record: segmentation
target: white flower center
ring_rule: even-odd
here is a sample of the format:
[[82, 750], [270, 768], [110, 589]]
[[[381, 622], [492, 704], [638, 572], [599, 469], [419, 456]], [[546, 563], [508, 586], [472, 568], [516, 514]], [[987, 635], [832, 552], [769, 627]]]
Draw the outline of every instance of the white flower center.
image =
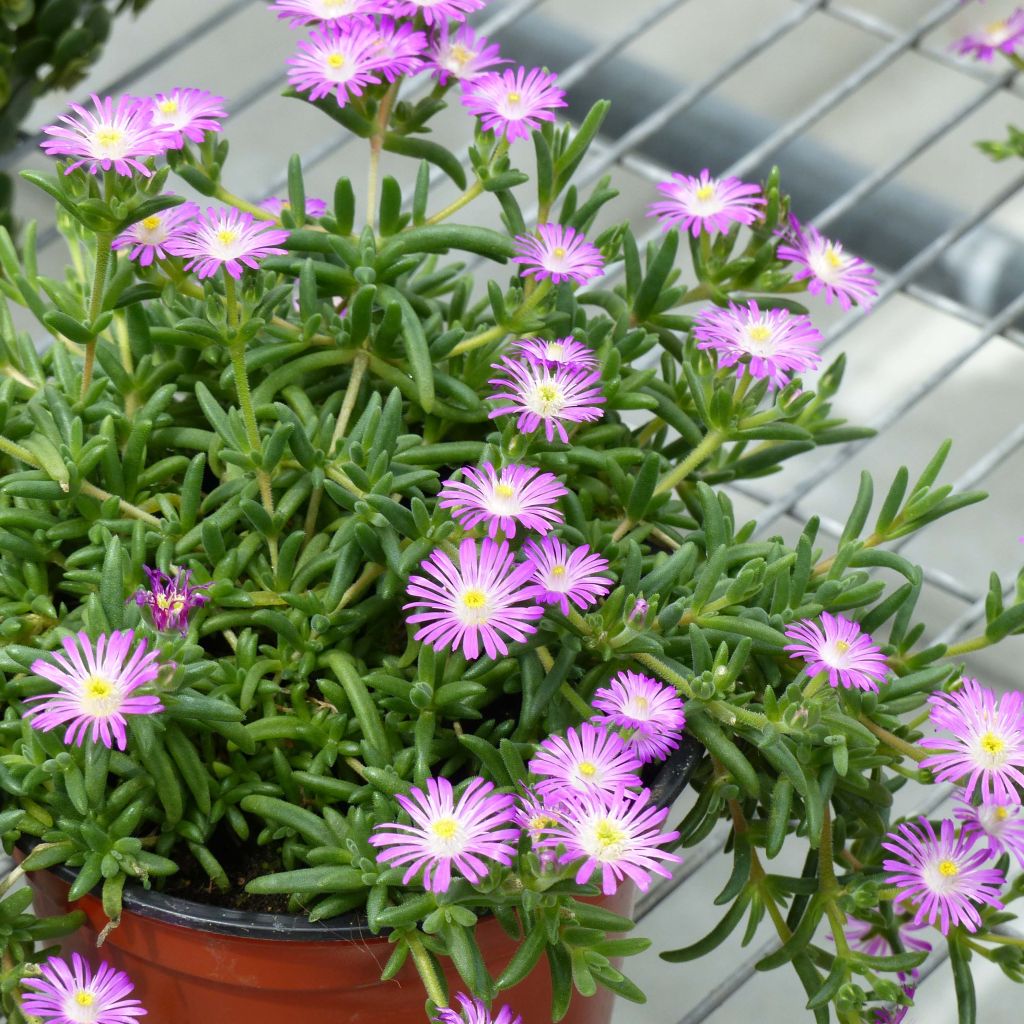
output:
[[987, 834], [997, 837], [1001, 836], [1011, 818], [1009, 809], [1001, 805], [990, 805], [984, 804], [977, 809], [978, 821]]
[[97, 1024], [101, 1020], [100, 1013], [103, 1009], [102, 1003], [98, 1004], [94, 993], [86, 989], [78, 989], [73, 993], [69, 993], [64, 1000], [63, 1011], [66, 1018], [76, 1024]]
[[705, 216], [719, 212], [723, 205], [717, 191], [716, 183], [710, 182], [696, 188], [692, 194], [691, 205], [696, 213]]
[[645, 696], [635, 695], [630, 697], [623, 707], [623, 713], [632, 718], [638, 720], [645, 721], [649, 719], [651, 713], [650, 704]]
[[136, 228], [136, 235], [139, 241], [145, 244], [156, 245], [166, 240], [168, 233], [161, 217], [156, 214], [139, 221]]
[[443, 817], [431, 822], [428, 828], [428, 842], [431, 853], [435, 856], [448, 857], [458, 854], [465, 848], [466, 842], [465, 831], [459, 820], [454, 817]]
[[763, 322], [758, 322], [747, 327], [744, 333], [743, 346], [749, 353], [762, 356], [773, 354], [775, 341], [772, 329]]
[[522, 511], [522, 504], [516, 490], [506, 482], [499, 482], [493, 488], [486, 503], [487, 509], [492, 515], [505, 516], [514, 515]]
[[851, 646], [848, 642], [841, 640], [832, 640], [822, 646], [820, 653], [822, 660], [831, 668], [841, 669], [849, 667], [850, 660], [847, 654]]
[[563, 564], [554, 564], [548, 571], [545, 584], [549, 590], [559, 593], [566, 593], [571, 589], [573, 581], [571, 576], [567, 572], [567, 567]]
[[957, 891], [959, 887], [958, 879], [960, 871], [959, 865], [953, 860], [948, 858], [942, 858], [932, 861], [925, 865], [922, 872], [923, 879], [930, 890], [938, 896], [947, 896]]
[[240, 233], [237, 229], [223, 226], [211, 233], [209, 249], [210, 255], [217, 259], [224, 260], [230, 260], [236, 258], [242, 248], [238, 245]]
[[566, 397], [554, 381], [546, 380], [534, 384], [526, 398], [525, 404], [530, 411], [543, 418], [550, 418], [557, 417], [567, 403]]
[[833, 243], [824, 243], [808, 253], [808, 262], [815, 275], [824, 282], [828, 284], [833, 284], [841, 280], [852, 259]]
[[345, 54], [336, 51], [327, 55], [324, 60], [324, 74], [328, 80], [336, 83], [345, 82], [353, 76], [357, 69], [356, 63], [349, 60]]
[[565, 358], [565, 348], [563, 344], [558, 342], [548, 342], [545, 349], [546, 357], [553, 361], [559, 361]]
[[80, 701], [82, 712], [90, 717], [108, 717], [116, 713], [121, 705], [121, 696], [119, 687], [115, 682], [97, 675], [93, 675], [86, 678], [82, 683]]
[[1013, 33], [1008, 23], [1005, 21], [997, 21], [986, 26], [984, 33], [990, 45], [998, 46], [1010, 39]]
[[629, 836], [621, 827], [619, 823], [609, 818], [600, 818], [591, 823], [585, 834], [581, 836], [581, 845], [588, 855], [601, 862], [614, 862], [623, 856]]
[[105, 125], [97, 128], [94, 132], [92, 141], [94, 154], [97, 158], [108, 159], [119, 159], [123, 157], [128, 147], [125, 138], [125, 133], [121, 130], [112, 126]]
[[1005, 738], [990, 729], [976, 737], [974, 748], [974, 757], [976, 762], [984, 768], [995, 769], [1006, 763], [1009, 758], [1011, 752]]
[[478, 626], [486, 624], [490, 619], [492, 612], [491, 603], [486, 592], [477, 588], [468, 588], [460, 594], [455, 603], [455, 612], [461, 623], [465, 626]]

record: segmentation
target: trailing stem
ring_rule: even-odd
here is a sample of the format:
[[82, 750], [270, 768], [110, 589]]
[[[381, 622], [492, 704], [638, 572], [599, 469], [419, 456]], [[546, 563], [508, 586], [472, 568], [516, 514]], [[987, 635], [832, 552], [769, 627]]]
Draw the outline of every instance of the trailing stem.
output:
[[727, 433], [717, 430], [711, 430], [703, 439], [690, 453], [684, 460], [662, 477], [653, 494], [658, 495], [675, 488], [687, 478], [689, 474], [709, 459], [722, 445], [727, 439]]

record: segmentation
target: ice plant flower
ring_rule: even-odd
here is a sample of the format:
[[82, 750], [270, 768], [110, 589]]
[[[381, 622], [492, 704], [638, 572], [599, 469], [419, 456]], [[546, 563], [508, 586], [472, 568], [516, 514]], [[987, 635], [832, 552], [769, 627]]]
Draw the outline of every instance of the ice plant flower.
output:
[[126, 749], [126, 715], [161, 713], [163, 705], [157, 696], [132, 696], [138, 689], [156, 679], [160, 671], [159, 650], [148, 651], [145, 638], [133, 650], [134, 630], [100, 634], [95, 645], [84, 631], [61, 640], [65, 655], [55, 652], [32, 663], [31, 672], [57, 685], [59, 691], [27, 698], [25, 703], [34, 705], [24, 713], [33, 728], [46, 732], [70, 722], [64, 737], [65, 743], [82, 745], [87, 735], [110, 749], [115, 743], [121, 751]]
[[1018, 8], [1006, 18], [990, 23], [978, 31], [966, 35], [953, 43], [951, 47], [959, 54], [972, 56], [990, 63], [997, 52], [1013, 55], [1024, 40], [1024, 9]]
[[414, 786], [408, 796], [398, 794], [395, 799], [412, 820], [412, 824], [390, 823], [378, 824], [368, 842], [378, 848], [377, 861], [398, 866], [409, 865], [403, 878], [405, 885], [423, 868], [423, 885], [430, 892], [447, 892], [454, 868], [473, 884], [484, 878], [489, 870], [488, 860], [510, 865], [521, 830], [515, 825], [514, 797], [494, 792], [494, 785], [479, 778], [472, 779], [456, 801], [451, 783], [445, 778], [427, 778], [426, 791]]
[[1024, 697], [1020, 691], [1003, 694], [997, 702], [994, 693], [973, 679], [963, 678], [963, 688], [954, 693], [937, 693], [929, 697], [931, 723], [938, 729], [951, 735], [947, 737], [928, 737], [919, 741], [919, 746], [939, 752], [922, 760], [921, 765], [934, 771], [937, 781], [955, 781], [967, 776], [965, 795], [969, 800], [979, 790], [985, 803], [1020, 804], [1024, 773]]
[[710, 233], [723, 233], [729, 230], [732, 224], [751, 225], [761, 216], [761, 209], [767, 202], [759, 186], [743, 182], [736, 177], [712, 178], [705, 168], [698, 177], [676, 173], [667, 181], [660, 183], [656, 188], [669, 198], [652, 203], [647, 214], [658, 219], [665, 231], [676, 226], [698, 238], [703, 229]]
[[402, 76], [414, 74], [425, 64], [424, 53], [427, 47], [427, 38], [425, 33], [416, 29], [415, 25], [409, 22], [396, 22], [388, 16], [380, 19], [374, 33], [373, 51], [374, 59], [374, 69], [380, 72], [390, 84]]
[[488, 72], [464, 83], [462, 102], [471, 113], [480, 118], [483, 130], [493, 132], [511, 142], [529, 138], [531, 132], [539, 128], [543, 122], [554, 122], [556, 109], [567, 106], [564, 91], [556, 86], [557, 76], [537, 67], [531, 70], [521, 67], [517, 70], [506, 69], [502, 72]]
[[599, 688], [595, 693], [591, 703], [601, 713], [590, 719], [595, 724], [629, 731], [625, 738], [627, 746], [645, 763], [666, 758], [670, 752], [678, 746], [685, 723], [684, 706], [675, 689], [644, 675], [626, 670], [611, 678], [608, 687]]
[[590, 608], [610, 592], [614, 581], [607, 573], [610, 564], [607, 559], [595, 553], [586, 545], [570, 549], [563, 542], [552, 536], [547, 536], [541, 542], [529, 541], [524, 545], [523, 556], [533, 564], [533, 579], [537, 601], [547, 605], [558, 605], [564, 616], [569, 614], [571, 604], [580, 609]]
[[552, 371], [563, 368], [574, 371], [595, 369], [600, 365], [592, 349], [571, 337], [552, 340], [533, 338], [525, 339], [516, 343], [519, 354], [529, 362], [544, 366]]
[[128, 257], [144, 267], [151, 265], [154, 261], [166, 259], [171, 252], [168, 246], [173, 240], [181, 238], [199, 213], [199, 206], [193, 202], [186, 202], [177, 206], [166, 209], [136, 222], [115, 238], [112, 244], [114, 250], [128, 249]]
[[84, 165], [91, 174], [114, 169], [119, 175], [130, 176], [134, 171], [148, 178], [152, 173], [142, 160], [162, 154], [174, 143], [174, 137], [164, 127], [153, 124], [151, 107], [143, 101], [123, 94], [115, 101], [111, 96], [102, 99], [92, 94], [93, 111], [75, 103], [70, 104], [72, 113], [61, 115], [58, 120], [63, 124], [46, 126], [42, 130], [48, 137], [40, 145], [49, 156], [68, 156], [76, 158], [65, 168], [65, 175]]
[[592, 279], [603, 275], [605, 262], [601, 252], [573, 228], [552, 223], [538, 225], [537, 231], [541, 238], [530, 235], [516, 236], [516, 255], [512, 261], [522, 266], [521, 276], [525, 278], [533, 277], [538, 281], [550, 279], [554, 285], [570, 280], [581, 285]]
[[728, 308], [711, 307], [698, 314], [693, 328], [699, 349], [716, 351], [719, 367], [736, 366], [736, 376], [740, 379], [747, 370], [753, 378], [767, 378], [774, 387], [786, 387], [791, 377], [814, 369], [821, 363], [818, 347], [824, 338], [807, 317], [779, 309], [762, 310], [752, 299], [745, 308], [730, 302]]
[[544, 799], [541, 795], [527, 788], [516, 799], [515, 820], [534, 842], [544, 833], [558, 824], [558, 804]]
[[204, 90], [193, 88], [177, 88], [168, 93], [159, 93], [147, 101], [151, 107], [153, 125], [165, 129], [174, 143], [167, 148], [182, 148], [187, 140], [198, 144], [203, 141], [207, 132], [219, 132], [221, 128], [220, 118], [226, 117], [225, 99]]
[[534, 788], [544, 801], [559, 804], [569, 792], [614, 794], [621, 788], [634, 789], [640, 786], [638, 772], [642, 764], [616, 733], [583, 722], [579, 727], [567, 729], [565, 737], [554, 735], [543, 741], [528, 765], [529, 771], [542, 778]]
[[914, 986], [906, 985], [903, 989], [907, 1004], [894, 1003], [884, 1007], [876, 1007], [871, 1010], [873, 1015], [872, 1024], [900, 1024], [906, 1017], [912, 1007], [912, 1001], [916, 990]]
[[515, 1013], [506, 1005], [502, 1006], [496, 1015], [492, 1015], [482, 1001], [459, 992], [456, 997], [461, 1005], [460, 1011], [450, 1006], [438, 1009], [433, 1019], [436, 1024], [522, 1024], [522, 1017]]
[[1024, 870], [1024, 821], [1018, 817], [1022, 807], [1018, 804], [1003, 802], [989, 802], [976, 806], [962, 796], [957, 798], [959, 806], [954, 809], [954, 816], [962, 822], [961, 828], [966, 833], [973, 834], [977, 839], [986, 838], [989, 857], [996, 857], [1005, 852], [1011, 853]]
[[822, 293], [829, 304], [836, 300], [845, 311], [854, 304], [868, 309], [879, 295], [874, 268], [859, 258], [844, 251], [841, 243], [825, 239], [812, 225], [802, 226], [795, 217], [791, 217], [791, 230], [784, 235], [784, 244], [778, 245], [777, 254], [779, 259], [793, 262], [797, 269], [793, 274], [793, 281], [808, 280], [808, 292], [815, 295]]
[[520, 643], [537, 630], [533, 622], [543, 616], [543, 609], [536, 604], [529, 583], [533, 568], [529, 563], [514, 565], [514, 554], [507, 543], [485, 538], [481, 543], [466, 537], [459, 546], [458, 565], [443, 550], [437, 549], [419, 566], [426, 575], [411, 575], [407, 591], [414, 599], [403, 607], [414, 612], [406, 618], [410, 624], [419, 625], [415, 637], [439, 651], [461, 649], [467, 659], [474, 660], [480, 656], [481, 645], [489, 658], [508, 655], [507, 638]]
[[879, 683], [885, 680], [888, 670], [885, 657], [869, 635], [863, 633], [859, 625], [840, 615], [834, 617], [826, 612], [822, 612], [820, 625], [812, 620], [804, 620], [790, 625], [785, 632], [786, 637], [795, 642], [784, 646], [792, 658], [801, 658], [807, 663], [806, 672], [810, 677], [826, 672], [831, 687], [854, 688], [877, 692]]
[[129, 998], [135, 987], [127, 975], [103, 962], [94, 974], [87, 962], [77, 953], [72, 953], [71, 967], [61, 958], [52, 956], [40, 965], [40, 977], [25, 977], [20, 984], [29, 991], [21, 1000], [22, 1013], [40, 1018], [46, 1024], [130, 1024], [147, 1013], [138, 999]]
[[578, 884], [586, 884], [595, 872], [600, 872], [602, 893], [613, 895], [621, 883], [628, 879], [642, 891], [648, 891], [654, 873], [670, 879], [671, 871], [664, 865], [683, 862], [681, 858], [660, 848], [677, 839], [680, 833], [659, 831], [670, 810], [651, 805], [651, 792], [646, 788], [637, 793], [620, 788], [615, 794], [592, 792], [567, 796], [560, 808], [560, 822], [539, 840], [540, 845], [560, 849], [559, 861], [564, 864], [580, 863], [575, 879]]
[[176, 569], [173, 577], [161, 571], [144, 566], [144, 570], [149, 580], [149, 588], [140, 588], [133, 597], [138, 607], [148, 607], [155, 628], [159, 631], [177, 630], [183, 635], [187, 634], [189, 612], [210, 600], [202, 591], [212, 586], [212, 582], [195, 585], [191, 584], [191, 570]]
[[938, 924], [943, 935], [947, 935], [951, 926], [960, 924], [972, 933], [982, 924], [977, 904], [1002, 908], [999, 896], [1004, 877], [1000, 871], [982, 866], [988, 858], [987, 850], [976, 848], [976, 836], [962, 832], [956, 837], [954, 821], [947, 819], [942, 821], [939, 836], [927, 818], [921, 816], [917, 823], [905, 823], [883, 840], [882, 847], [895, 856], [883, 862], [887, 883], [900, 889], [897, 899], [916, 908], [914, 923]]
[[360, 19], [339, 28], [331, 22], [313, 31], [308, 38], [297, 43], [299, 52], [287, 59], [289, 81], [296, 91], [309, 94], [309, 99], [313, 101], [335, 93], [339, 107], [344, 107], [351, 98], [361, 96], [366, 86], [379, 84], [381, 80], [374, 72], [377, 68], [376, 27], [371, 23]]
[[503, 357], [501, 363], [491, 365], [507, 376], [493, 378], [489, 382], [496, 390], [488, 398], [501, 404], [488, 415], [492, 419], [502, 415], [517, 415], [517, 429], [525, 433], [531, 433], [542, 425], [549, 443], [557, 435], [563, 443], [568, 443], [569, 436], [564, 423], [593, 422], [602, 419], [605, 399], [599, 388], [600, 375], [596, 372], [563, 369], [552, 371], [546, 367]]
[[498, 470], [488, 461], [479, 469], [467, 466], [462, 469], [463, 480], [448, 479], [438, 496], [438, 507], [452, 509], [451, 516], [467, 530], [473, 529], [482, 522], [486, 523], [488, 536], [495, 538], [500, 529], [508, 539], [516, 535], [517, 525], [545, 536], [551, 529], [565, 520], [557, 505], [558, 499], [566, 495], [568, 491], [553, 474], [526, 465], [510, 464]]
[[397, 17], [414, 17], [420, 13], [428, 26], [442, 25], [450, 20], [463, 21], [467, 15], [484, 7], [487, 0], [391, 0], [391, 13]]
[[447, 85], [450, 79], [466, 82], [474, 79], [498, 65], [510, 62], [501, 58], [498, 44], [489, 43], [487, 38], [477, 33], [470, 25], [463, 23], [453, 35], [448, 24], [444, 23], [434, 37], [427, 53], [428, 65], [441, 85]]
[[[290, 200], [285, 197], [269, 197], [260, 203], [260, 207], [278, 218], [282, 212], [291, 208]], [[305, 201], [305, 215], [312, 219], [318, 219], [327, 213], [327, 205], [324, 200], [313, 197], [307, 197]]]
[[257, 220], [249, 213], [233, 208], [207, 208], [205, 215], [201, 214], [190, 224], [187, 233], [168, 242], [166, 250], [187, 260], [184, 270], [195, 271], [200, 279], [212, 277], [222, 266], [234, 279], [240, 279], [245, 268], [258, 269], [259, 261], [271, 255], [284, 255], [286, 251], [279, 246], [290, 235], [287, 230], [277, 228], [270, 222]]
[[293, 26], [301, 26], [321, 22], [340, 23], [353, 16], [369, 16], [386, 11], [389, 5], [389, 0], [279, 0], [271, 5], [270, 10], [276, 11], [279, 20], [289, 20]]

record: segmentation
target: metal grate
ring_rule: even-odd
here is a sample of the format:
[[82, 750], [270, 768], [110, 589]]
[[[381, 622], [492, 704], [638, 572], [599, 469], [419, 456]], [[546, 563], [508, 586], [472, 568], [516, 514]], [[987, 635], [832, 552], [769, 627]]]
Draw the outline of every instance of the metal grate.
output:
[[[924, 614], [949, 624], [936, 640], [967, 636], [984, 618], [984, 569], [993, 564], [1009, 577], [1019, 564], [1014, 517], [1024, 497], [1024, 423], [1013, 373], [1024, 379], [1024, 303], [1018, 283], [1024, 276], [1024, 205], [1015, 200], [1024, 178], [1017, 165], [992, 167], [969, 147], [972, 138], [1000, 136], [1005, 120], [1024, 121], [1024, 101], [1014, 72], [952, 58], [947, 44], [979, 18], [994, 19], [1008, 3], [966, 11], [958, 0], [697, 0], [494, 0], [479, 23], [512, 56], [557, 70], [570, 91], [572, 117], [598, 96], [619, 97], [601, 140], [580, 174], [584, 185], [610, 173], [632, 206], [643, 238], [657, 233], [639, 218], [655, 183], [675, 169], [757, 177], [777, 161], [798, 213], [880, 265], [884, 284], [872, 316], [815, 307], [832, 350], [841, 344], [852, 360], [842, 410], [877, 429], [880, 437], [809, 455], [777, 476], [730, 488], [740, 512], [758, 520], [758, 532], [794, 534], [812, 511], [822, 516], [822, 536], [838, 537], [855, 470], [864, 464], [886, 476], [903, 460], [921, 466], [940, 435], [964, 436], [969, 457], [953, 464], [957, 489], [992, 486], [994, 502], [902, 543], [925, 568]], [[290, 41], [257, 0], [174, 0], [152, 7], [148, 25], [163, 17], [162, 45], [152, 48], [143, 24], [129, 30], [131, 41], [111, 54], [94, 85], [102, 92], [194, 83], [232, 95], [248, 198], [259, 200], [282, 189], [282, 151], [263, 169], [266, 126], [302, 151], [312, 193], [342, 173], [361, 174], [362, 148], [274, 98], [284, 81], [282, 60]], [[653, 994], [648, 1009], [621, 1009], [618, 1020], [682, 1024], [731, 1021], [750, 1011], [766, 1022], [802, 1014], [803, 993], [776, 975], [749, 983], [769, 945], [752, 952], [733, 948], [698, 969], [657, 968], [657, 959], [632, 965]], [[721, 830], [691, 852], [679, 875], [642, 898], [639, 909], [660, 948], [681, 944], [708, 930]], [[926, 967], [918, 1001], [923, 1019], [952, 1022], [951, 989], [937, 955]], [[998, 974], [979, 999], [988, 1024], [1010, 1020]], [[1010, 653], [980, 656], [974, 671], [1005, 685], [1015, 674]], [[464, 119], [454, 117], [440, 128], [446, 142], [468, 145]], [[14, 157], [19, 164], [39, 160], [30, 138]], [[220, 39], [230, 55], [211, 64], [209, 43]], [[981, 525], [977, 535], [959, 533], [966, 518]], [[856, 127], [863, 137], [856, 155], [848, 140]], [[926, 814], [949, 795], [935, 791]]]

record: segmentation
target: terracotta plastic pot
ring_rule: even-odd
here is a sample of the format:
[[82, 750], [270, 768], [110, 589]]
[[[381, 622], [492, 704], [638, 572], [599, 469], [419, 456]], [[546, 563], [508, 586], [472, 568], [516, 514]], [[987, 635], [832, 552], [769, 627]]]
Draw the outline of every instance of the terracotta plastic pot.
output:
[[[382, 982], [379, 975], [392, 950], [386, 937], [372, 935], [356, 917], [312, 925], [301, 916], [250, 913], [210, 906], [128, 886], [121, 923], [107, 938], [100, 956], [132, 977], [137, 995], [149, 1011], [145, 1024], [183, 1024], [188, 1021], [234, 1024], [424, 1024], [425, 992], [410, 961], [393, 981]], [[550, 1024], [551, 988], [545, 958], [529, 978], [502, 996], [530, 1024]], [[67, 913], [67, 893], [75, 872], [61, 869], [30, 874], [39, 914]], [[87, 915], [87, 925], [63, 942], [64, 953], [77, 952], [96, 962], [96, 937], [107, 922], [99, 898], [90, 894], [75, 904]], [[667, 804], [681, 791], [702, 751], [688, 744], [664, 767], [655, 784], [656, 797]], [[479, 923], [476, 936], [493, 977], [509, 962], [516, 945], [490, 917]], [[609, 1024], [614, 995], [601, 987], [589, 1000], [575, 994], [565, 1024]], [[618, 914], [630, 915], [635, 893], [627, 886], [601, 904]], [[448, 977], [450, 992], [459, 991], [463, 986], [454, 971]]]

